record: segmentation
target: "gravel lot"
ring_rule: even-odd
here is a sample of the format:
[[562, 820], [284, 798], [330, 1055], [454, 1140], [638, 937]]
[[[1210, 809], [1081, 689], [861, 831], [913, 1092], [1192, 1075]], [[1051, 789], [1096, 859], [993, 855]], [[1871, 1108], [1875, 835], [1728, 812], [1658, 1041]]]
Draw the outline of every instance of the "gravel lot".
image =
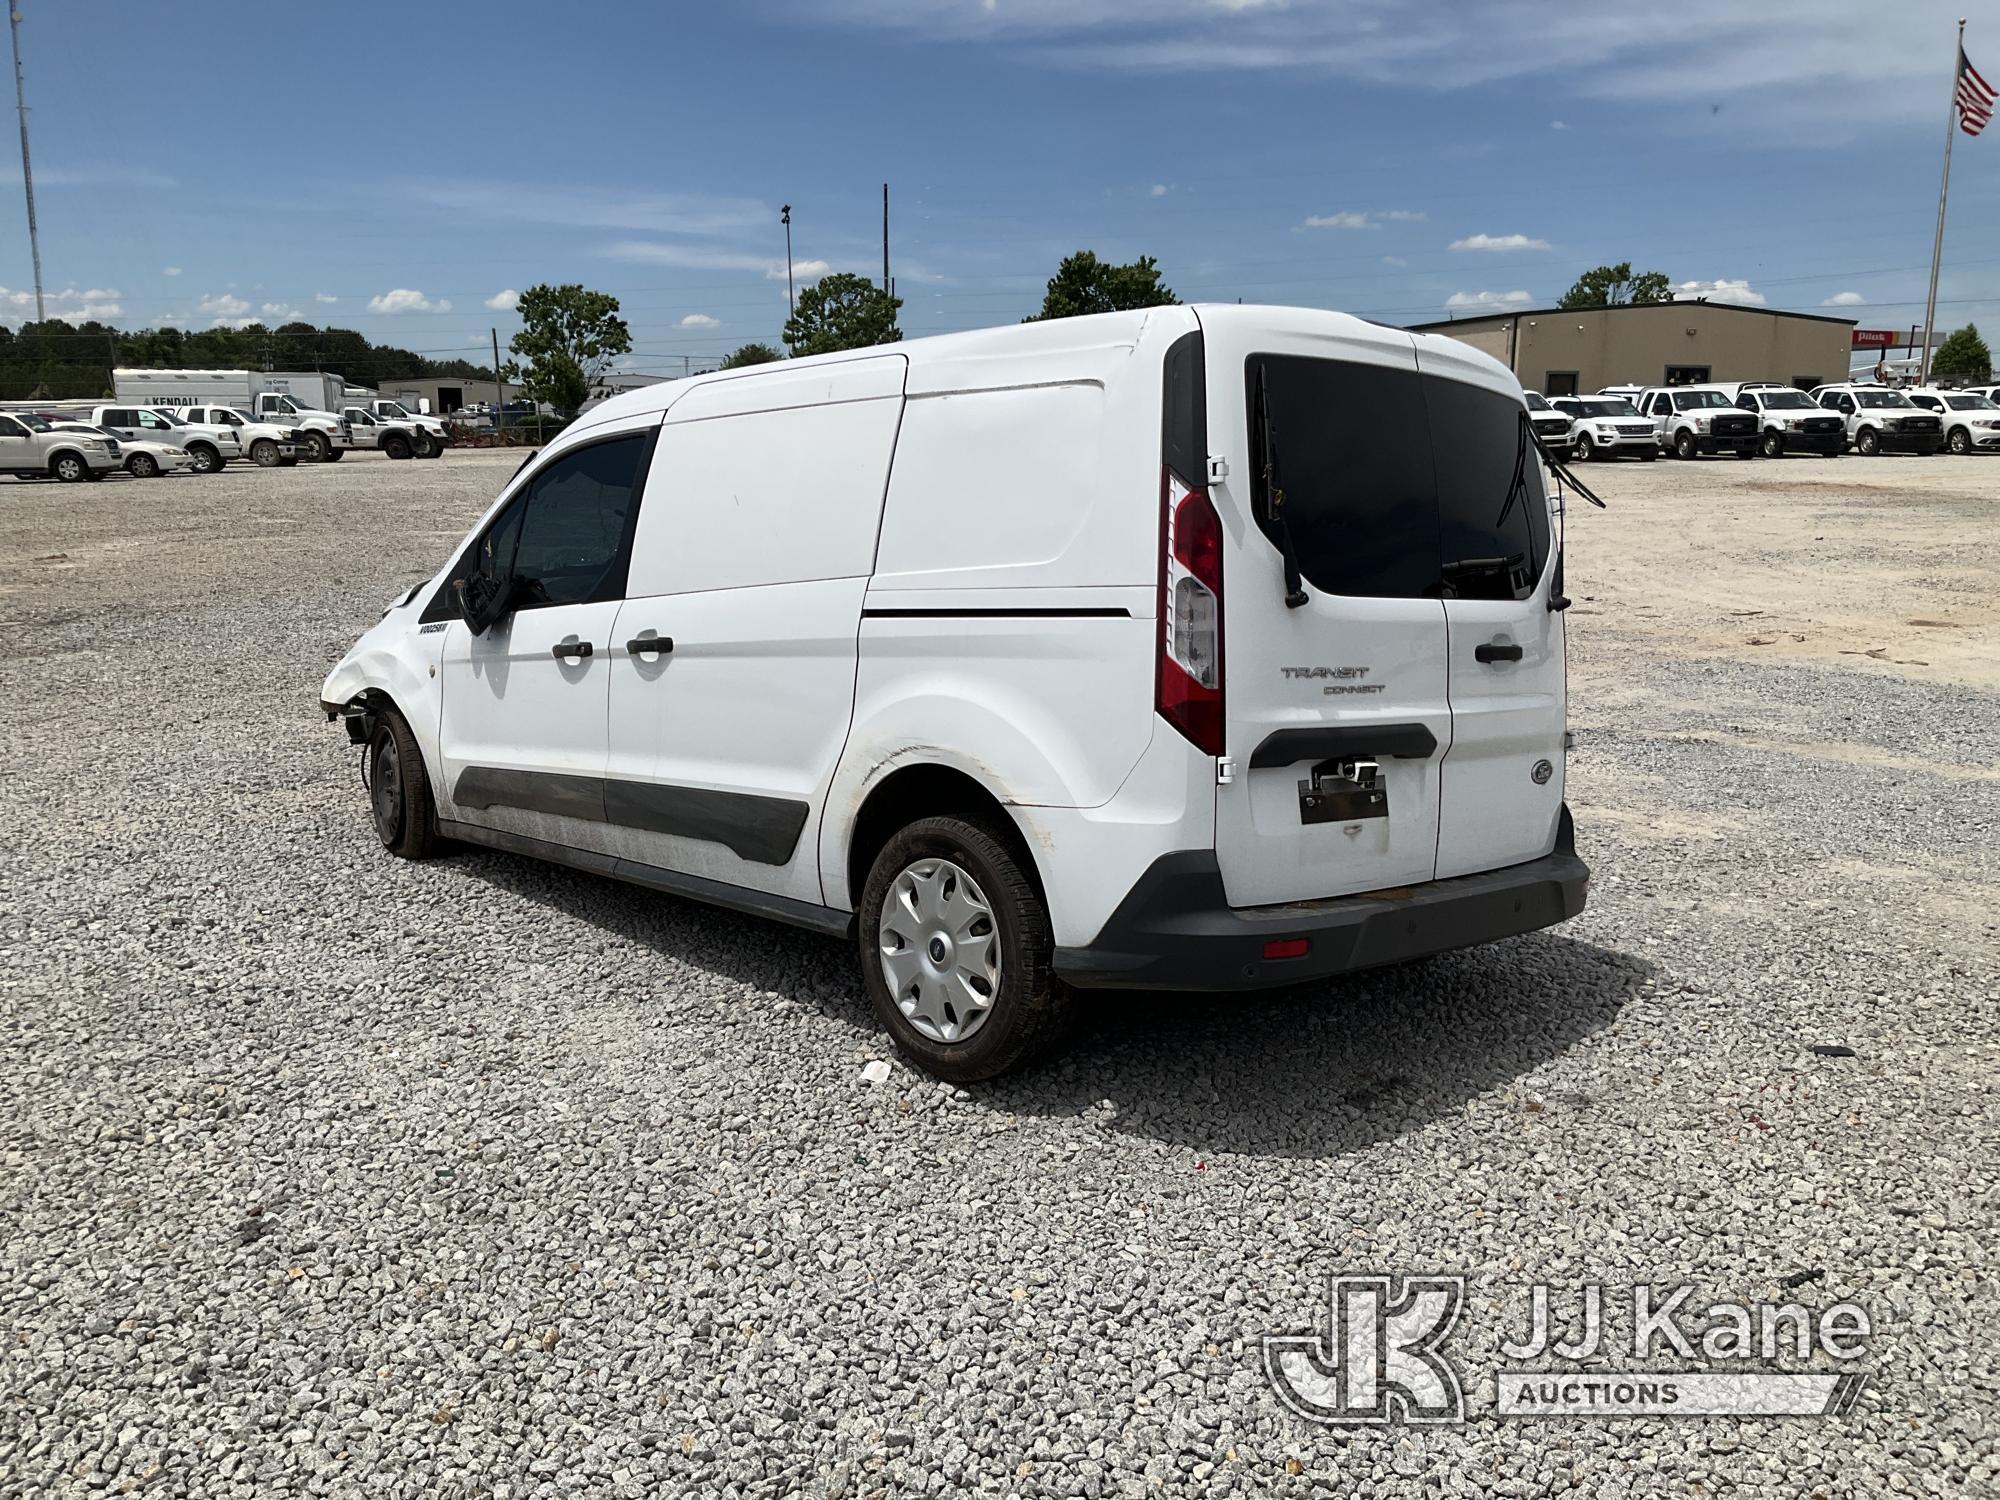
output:
[[[357, 1496], [1098, 1494], [1849, 1496], [1994, 1494], [2000, 1460], [1996, 1163], [2000, 1163], [2000, 690], [1999, 463], [1970, 459], [1667, 463], [1592, 470], [1613, 510], [1572, 510], [1573, 793], [1593, 905], [1565, 928], [1288, 998], [1103, 1000], [1063, 1059], [971, 1092], [929, 1083], [886, 1051], [842, 945], [519, 860], [471, 851], [419, 866], [386, 858], [369, 829], [355, 754], [314, 709], [322, 673], [397, 590], [429, 573], [518, 459], [457, 452], [434, 464], [383, 461], [76, 487], [0, 482], [0, 598], [9, 725], [0, 926], [0, 1493]], [[1536, 1282], [1697, 1283], [1697, 1298], [1859, 1299], [1875, 1316], [1870, 1389], [1850, 1416], [1799, 1421], [1498, 1420], [1491, 1371]], [[1321, 1324], [1330, 1271], [1464, 1272], [1471, 1288], [1457, 1335], [1473, 1417], [1461, 1428], [1334, 1431], [1291, 1416], [1261, 1374], [1260, 1339]]]

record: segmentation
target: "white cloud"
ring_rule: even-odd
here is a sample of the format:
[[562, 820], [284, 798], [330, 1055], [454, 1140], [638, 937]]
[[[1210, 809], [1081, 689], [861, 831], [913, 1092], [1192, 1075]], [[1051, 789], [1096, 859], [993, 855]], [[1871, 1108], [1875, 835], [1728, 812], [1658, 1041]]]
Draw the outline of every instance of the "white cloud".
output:
[[[1832, 7], [1819, 0], [1770, 0], [1748, 7], [1735, 0], [1685, 0], [1675, 9], [1675, 46], [1659, 45], [1658, 16], [1642, 7], [1551, 7], [1542, 0], [1486, 0], [1473, 27], [1460, 6], [1385, 7], [1380, 0], [1320, 0], [1314, 4], [1218, 0], [1012, 0], [998, 7], [970, 7], [961, 0], [818, 0], [793, 9], [823, 24], [850, 24], [937, 40], [1003, 46], [1032, 61], [1087, 72], [1111, 69], [1147, 74], [1304, 73], [1431, 93], [1511, 80], [1542, 80], [1544, 94], [1618, 101], [1623, 111], [1645, 110], [1686, 131], [1736, 130], [1749, 123], [1782, 129], [1787, 140], [1824, 140], [1824, 128], [1866, 129], [1930, 119], [1931, 83], [1938, 71], [1936, 32], [1909, 24], [1905, 6]], [[1776, 36], [1808, 37], [1806, 45], [1772, 47]], [[1872, 101], [1867, 112], [1852, 109], [1856, 96]], [[1725, 125], [1715, 122], [1716, 104], [1726, 104]]]
[[1500, 311], [1526, 307], [1533, 300], [1526, 290], [1517, 289], [1505, 292], [1480, 291], [1476, 293], [1456, 292], [1446, 299], [1444, 306], [1451, 310], [1477, 310]]
[[1167, 185], [1163, 183], [1155, 183], [1150, 190], [1150, 196], [1157, 197], [1162, 197], [1166, 196], [1169, 190]]
[[240, 315], [249, 312], [250, 302], [228, 293], [203, 295], [197, 302], [197, 308], [201, 313], [219, 317]]
[[280, 303], [268, 302], [261, 305], [260, 312], [268, 319], [281, 323], [302, 320], [303, 314], [296, 307]]
[[318, 292], [314, 297], [315, 303], [330, 305], [338, 302], [339, 298], [335, 295]]
[[161, 274], [168, 277], [176, 277], [182, 274], [182, 268], [175, 266], [168, 266], [162, 268]]
[[1426, 222], [1427, 214], [1422, 211], [1416, 211], [1396, 209], [1379, 211], [1379, 217], [1384, 220], [1394, 222]]
[[1825, 299], [1821, 305], [1830, 307], [1853, 306], [1865, 305], [1867, 299], [1860, 293], [1853, 291], [1843, 291]]
[[1389, 255], [1384, 255], [1382, 259], [1383, 264], [1395, 267], [1405, 267], [1408, 263], [1404, 257]]
[[1329, 228], [1346, 229], [1370, 229], [1379, 227], [1366, 211], [1341, 211], [1333, 214], [1309, 216], [1304, 222], [1304, 227], [1315, 229]]
[[721, 327], [721, 320], [702, 313], [691, 313], [679, 320], [678, 326], [685, 329], [709, 329]]
[[1551, 248], [1549, 241], [1516, 233], [1496, 236], [1480, 233], [1451, 242], [1448, 249], [1455, 252], [1480, 251], [1486, 252], [1543, 251]]
[[[117, 317], [123, 313], [120, 291], [109, 288], [69, 289], [45, 293], [42, 299], [48, 318], [76, 322]], [[16, 323], [34, 318], [36, 297], [32, 290], [11, 290], [0, 286], [0, 321]]]
[[240, 330], [261, 322], [257, 316], [249, 316], [218, 316], [211, 320], [211, 327], [226, 327]]
[[367, 304], [369, 312], [380, 315], [395, 315], [408, 312], [447, 312], [452, 308], [448, 299], [430, 299], [416, 289], [398, 288], [371, 298]]
[[1550, 121], [1549, 128], [1555, 131], [1566, 131], [1571, 128], [1565, 121], [1558, 119]]
[[[787, 279], [785, 258], [712, 247], [694, 246], [643, 241], [623, 241], [606, 246], [602, 253], [611, 259], [685, 269], [759, 272], [767, 279], [782, 283]], [[832, 270], [829, 262], [819, 259], [803, 259], [793, 262], [793, 275], [800, 286], [814, 281]]]
[[1753, 290], [1747, 280], [1691, 280], [1677, 284], [1672, 291], [1675, 301], [1698, 300], [1745, 306], [1764, 306], [1767, 298]]
[[485, 300], [484, 307], [496, 311], [513, 311], [518, 305], [521, 296], [517, 289], [507, 288]]

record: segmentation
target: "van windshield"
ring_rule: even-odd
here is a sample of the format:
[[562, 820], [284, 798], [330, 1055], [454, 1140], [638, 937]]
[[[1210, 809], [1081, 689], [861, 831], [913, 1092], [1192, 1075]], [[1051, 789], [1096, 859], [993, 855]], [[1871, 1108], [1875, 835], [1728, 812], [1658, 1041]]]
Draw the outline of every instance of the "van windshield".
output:
[[[1314, 358], [1270, 355], [1247, 360], [1246, 406], [1254, 412], [1259, 371], [1267, 376], [1272, 431], [1287, 522], [1301, 571], [1309, 582], [1328, 593], [1370, 597], [1518, 599], [1531, 595], [1549, 556], [1549, 513], [1540, 464], [1525, 444], [1525, 415], [1518, 399], [1477, 386], [1428, 374]], [[1278, 545], [1263, 489], [1264, 456], [1255, 423], [1251, 426], [1253, 512], [1261, 529]]]

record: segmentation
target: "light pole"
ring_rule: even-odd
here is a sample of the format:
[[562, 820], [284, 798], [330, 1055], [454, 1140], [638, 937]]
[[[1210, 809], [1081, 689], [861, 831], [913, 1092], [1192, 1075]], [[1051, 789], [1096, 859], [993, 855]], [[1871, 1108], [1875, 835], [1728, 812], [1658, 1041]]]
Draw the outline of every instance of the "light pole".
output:
[[784, 204], [781, 211], [781, 219], [785, 229], [786, 243], [788, 301], [788, 310], [795, 314], [795, 295], [793, 277], [791, 222], [791, 205]]
[[31, 249], [37, 322], [45, 321], [41, 262], [39, 254], [38, 231], [30, 155], [24, 80], [20, 53], [19, 32], [22, 17], [18, 8], [10, 3], [10, 22], [17, 92], [17, 102], [27, 220]]

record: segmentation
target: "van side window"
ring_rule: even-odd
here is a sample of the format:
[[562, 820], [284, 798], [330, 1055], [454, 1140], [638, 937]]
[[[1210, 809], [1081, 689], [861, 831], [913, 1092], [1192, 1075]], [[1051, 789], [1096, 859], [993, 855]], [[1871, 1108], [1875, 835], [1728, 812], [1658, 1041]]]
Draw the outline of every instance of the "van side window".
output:
[[628, 536], [636, 497], [640, 461], [649, 435], [634, 434], [571, 451], [549, 464], [533, 482], [515, 550], [512, 572], [529, 590], [520, 607], [577, 603], [622, 596]]
[[1441, 554], [1441, 593], [1444, 598], [1501, 600], [1527, 598], [1533, 592], [1549, 553], [1549, 511], [1540, 462], [1521, 446], [1526, 430], [1520, 403], [1496, 392], [1456, 380], [1424, 377], [1424, 392], [1435, 459]]

